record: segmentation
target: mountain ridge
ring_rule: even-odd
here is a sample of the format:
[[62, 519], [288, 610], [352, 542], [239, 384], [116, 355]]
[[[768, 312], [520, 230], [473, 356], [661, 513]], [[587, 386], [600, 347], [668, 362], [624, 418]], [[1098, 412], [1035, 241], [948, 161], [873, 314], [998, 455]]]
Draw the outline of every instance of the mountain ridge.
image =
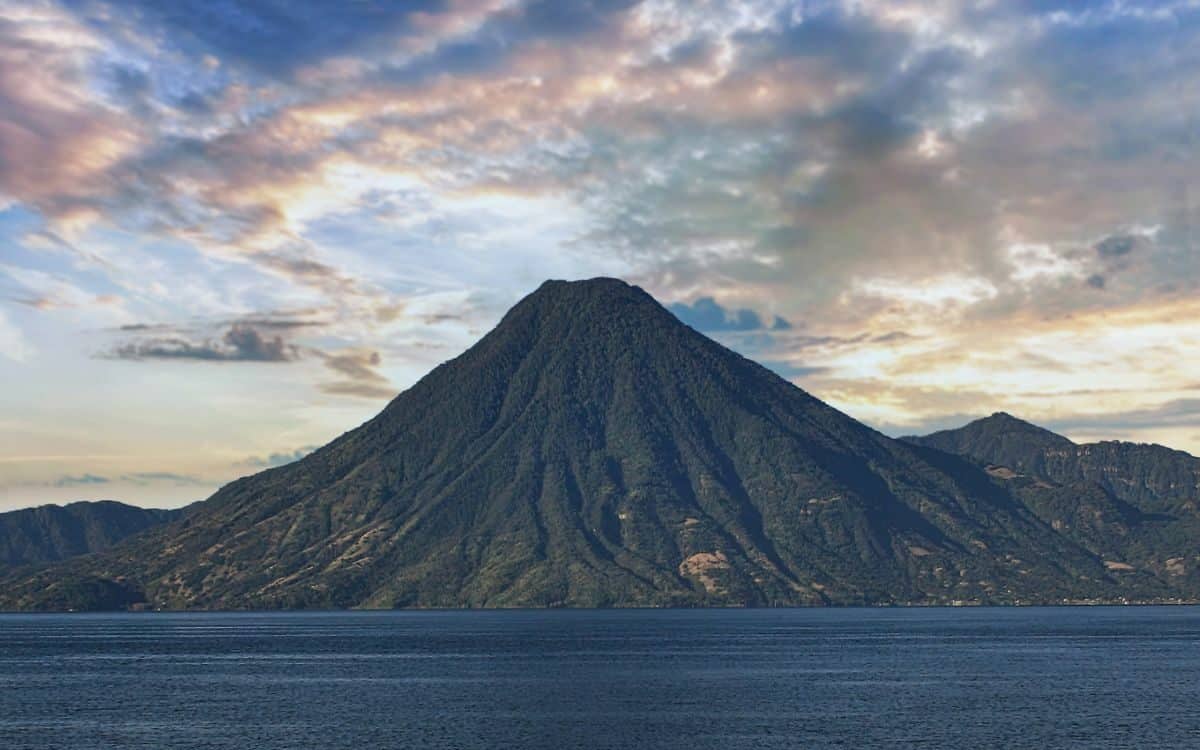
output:
[[[1123, 499], [1150, 503], [1159, 511], [1168, 510], [1174, 501], [1195, 501], [1200, 492], [1200, 459], [1186, 452], [1153, 443], [1137, 443], [1113, 440], [1077, 444], [1065, 437], [1001, 412], [957, 428], [939, 431], [925, 436], [905, 436], [902, 440], [1045, 477], [1056, 482], [1095, 481]], [[1122, 480], [1110, 480], [1106, 474]]]
[[100, 554], [9, 577], [0, 588], [0, 609], [106, 608], [233, 609], [383, 607], [724, 606], [998, 603], [1172, 599], [1195, 591], [1152, 571], [1113, 569], [1082, 537], [1060, 533], [1005, 482], [964, 456], [889, 438], [843, 414], [775, 374], [683, 324], [643, 290], [616, 279], [547, 282], [508, 311], [497, 326], [461, 355], [436, 367], [371, 419], [294, 463], [233, 481], [181, 519]]
[[[1137, 568], [1167, 579], [1186, 579], [1195, 575], [1200, 559], [1195, 553], [1200, 534], [1200, 458], [1162, 445], [1113, 441], [1081, 444], [1007, 415], [993, 415], [952, 430], [943, 430], [924, 437], [906, 437], [907, 441], [963, 456], [1009, 484], [1011, 490], [1046, 523], [1107, 560], [1107, 565]], [[1023, 432], [1036, 438], [1023, 441], [1010, 439], [1015, 432]]]
[[77, 501], [63, 505], [48, 504], [0, 513], [0, 566], [19, 566], [58, 561], [71, 557], [105, 550], [126, 538], [177, 517], [182, 511], [143, 508], [109, 500], [95, 501]]

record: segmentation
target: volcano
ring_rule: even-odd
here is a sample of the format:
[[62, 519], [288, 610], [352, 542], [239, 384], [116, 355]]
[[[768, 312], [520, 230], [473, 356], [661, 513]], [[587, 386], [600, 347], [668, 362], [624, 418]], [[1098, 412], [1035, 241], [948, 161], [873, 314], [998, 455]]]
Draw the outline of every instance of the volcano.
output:
[[105, 552], [11, 575], [0, 586], [0, 607], [10, 609], [147, 607], [173, 609], [472, 607], [747, 606], [846, 604], [909, 604], [1156, 600], [1179, 595], [1178, 587], [1160, 575], [1112, 566], [1080, 539], [1060, 533], [997, 477], [968, 457], [888, 438], [683, 324], [643, 290], [613, 278], [572, 282], [549, 281], [513, 307], [493, 330], [460, 356], [435, 368], [374, 418], [299, 461], [232, 482], [176, 522], [156, 527]]

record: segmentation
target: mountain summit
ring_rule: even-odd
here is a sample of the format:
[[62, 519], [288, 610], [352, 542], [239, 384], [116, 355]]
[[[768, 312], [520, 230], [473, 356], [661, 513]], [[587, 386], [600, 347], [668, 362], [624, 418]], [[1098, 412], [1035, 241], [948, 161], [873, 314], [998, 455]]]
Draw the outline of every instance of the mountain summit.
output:
[[[420, 607], [769, 605], [1056, 601], [1069, 598], [1163, 597], [1172, 591], [1154, 576], [1112, 571], [1094, 551], [1054, 530], [983, 469], [962, 457], [888, 438], [842, 414], [769, 371], [687, 327], [640, 288], [610, 278], [575, 282], [549, 281], [512, 308], [495, 328], [459, 357], [434, 369], [370, 421], [295, 463], [232, 482], [180, 520], [101, 554], [23, 574], [0, 585], [0, 608], [49, 608], [142, 605], [169, 608]], [[76, 592], [105, 591], [105, 602], [88, 601]]]
[[55, 561], [78, 555], [105, 550], [123, 539], [180, 516], [183, 511], [147, 509], [111, 501], [82, 501], [64, 505], [46, 505], [0, 513], [0, 567]]
[[903, 440], [964, 456], [976, 461], [1002, 466], [1064, 484], [1085, 481], [1094, 482], [1124, 501], [1144, 505], [1148, 512], [1179, 514], [1195, 510], [1200, 497], [1200, 458], [1159, 445], [1113, 441], [1077, 444], [1063, 436], [1001, 412], [954, 429], [937, 432], [921, 437], [907, 437]]
[[916, 444], [937, 448], [947, 452], [969, 456], [1035, 474], [1045, 469], [1049, 457], [1074, 452], [1075, 444], [1067, 438], [1004, 412], [997, 412], [988, 417], [976, 420], [960, 428], [936, 432], [926, 436], [911, 436], [900, 439]]
[[1110, 570], [1134, 570], [1155, 576], [1175, 588], [1194, 592], [1200, 560], [1195, 548], [1200, 536], [1200, 458], [1159, 445], [1110, 441], [1082, 444], [1001, 412], [958, 428], [904, 440], [960, 455], [984, 468], [995, 477], [1003, 479], [1010, 492], [1056, 530], [1104, 558]]

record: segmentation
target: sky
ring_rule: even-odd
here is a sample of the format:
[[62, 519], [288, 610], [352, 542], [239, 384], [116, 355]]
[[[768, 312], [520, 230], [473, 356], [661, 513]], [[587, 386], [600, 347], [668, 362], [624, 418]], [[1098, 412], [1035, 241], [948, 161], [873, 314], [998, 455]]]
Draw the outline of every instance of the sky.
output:
[[685, 321], [862, 421], [893, 435], [931, 431], [1004, 410], [1078, 439], [1158, 442], [1200, 454], [1200, 261], [1195, 223], [1200, 197], [1200, 5], [1195, 2], [880, 2], [468, 0], [295, 2], [291, 0], [0, 0], [0, 509], [99, 497], [164, 508], [200, 499], [235, 477], [291, 461], [359, 424], [430, 369], [464, 350], [545, 279], [618, 276], [647, 289]]

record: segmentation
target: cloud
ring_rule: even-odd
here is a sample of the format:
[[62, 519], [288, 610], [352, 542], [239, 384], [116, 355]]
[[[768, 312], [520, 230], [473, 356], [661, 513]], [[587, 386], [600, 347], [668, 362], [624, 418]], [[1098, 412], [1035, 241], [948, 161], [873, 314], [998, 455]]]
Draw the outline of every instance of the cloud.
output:
[[[393, 397], [398, 391], [377, 368], [382, 364], [382, 354], [375, 349], [351, 348], [328, 351], [323, 348], [292, 343], [288, 337], [302, 331], [326, 327], [328, 322], [311, 317], [315, 310], [298, 310], [245, 316], [223, 324], [226, 328], [219, 338], [202, 338], [183, 329], [164, 324], [130, 324], [116, 329], [122, 334], [143, 334], [139, 338], [121, 343], [100, 357], [141, 362], [171, 360], [190, 360], [225, 363], [234, 362], [268, 363], [297, 362], [305, 358], [316, 358], [338, 376], [338, 380], [317, 385], [325, 393], [377, 399]], [[271, 462], [284, 454], [274, 454], [263, 461]]]
[[128, 333], [144, 333], [168, 331], [172, 330], [171, 326], [167, 324], [134, 323], [119, 326], [117, 330]]
[[0, 192], [65, 217], [88, 212], [89, 194], [109, 190], [104, 173], [138, 148], [143, 136], [135, 119], [106, 106], [88, 90], [89, 68], [104, 42], [74, 17], [50, 4], [36, 3], [31, 6], [0, 8]]
[[248, 317], [232, 322], [232, 325], [238, 325], [257, 330], [265, 329], [272, 330], [282, 330], [286, 331], [309, 328], [318, 328], [328, 324], [324, 321], [300, 319], [290, 319], [255, 317]]
[[915, 338], [913, 335], [904, 331], [891, 331], [887, 333], [874, 336], [870, 341], [874, 344], [887, 344], [910, 341]]
[[232, 350], [227, 353], [232, 359], [259, 361], [286, 361], [294, 357], [281, 337], [266, 338], [252, 326], [243, 324], [235, 324], [225, 335], [223, 341]]
[[1070, 253], [1059, 252], [1045, 244], [1016, 243], [1008, 247], [1008, 260], [1012, 267], [1010, 278], [1020, 284], [1031, 285], [1038, 283], [1051, 283], [1067, 279], [1076, 279], [1086, 274], [1086, 267], [1081, 259]]
[[826, 374], [830, 371], [828, 367], [798, 365], [787, 362], [770, 361], [764, 360], [761, 364], [787, 380], [793, 380], [805, 378], [814, 375]]
[[235, 323], [217, 340], [192, 341], [178, 336], [152, 338], [124, 343], [118, 346], [105, 356], [110, 358], [137, 361], [164, 359], [176, 360], [185, 359], [219, 362], [289, 362], [298, 358], [298, 349], [284, 341], [282, 336], [265, 336], [252, 325], [244, 323]]
[[[1050, 318], [1032, 310], [1015, 312], [1001, 326], [988, 319], [965, 319], [950, 327], [924, 322], [907, 336], [883, 346], [871, 340], [803, 349], [803, 365], [828, 369], [805, 378], [804, 388], [856, 417], [895, 433], [913, 433], [928, 425], [948, 426], [953, 415], [978, 415], [1000, 410], [1021, 414], [1032, 421], [1092, 439], [1122, 434], [1186, 447], [1194, 389], [1195, 377], [1180, 353], [1200, 344], [1200, 326], [1196, 322], [1197, 303], [1190, 297], [1183, 296], [1154, 305], [1110, 306], [1092, 313]], [[787, 356], [788, 348], [773, 350], [772, 357]], [[1106, 426], [1105, 414], [1118, 415]], [[881, 316], [891, 318], [896, 313], [886, 310]]]
[[[330, 321], [322, 319], [323, 311], [316, 309], [269, 311], [244, 315], [221, 321], [214, 324], [230, 329], [237, 328], [247, 328], [259, 331], [277, 331], [284, 335], [309, 329], [318, 329], [328, 325]], [[119, 325], [114, 330], [119, 333], [136, 334], [172, 333], [180, 331], [180, 327], [169, 323], [152, 323], [141, 322]]]
[[1130, 253], [1134, 250], [1136, 243], [1136, 239], [1129, 235], [1113, 235], [1103, 239], [1095, 245], [1095, 249], [1098, 255], [1105, 258], [1114, 258], [1124, 256]]
[[1141, 428], [1200, 427], [1200, 399], [1193, 398], [1171, 400], [1151, 407], [1095, 413], [1081, 413], [1067, 417], [1061, 417], [1047, 421], [1047, 425], [1053, 429], [1068, 430], [1083, 430], [1109, 429], [1118, 431]]
[[333, 353], [313, 350], [314, 354], [324, 361], [325, 366], [341, 377], [338, 381], [324, 383], [319, 386], [321, 390], [329, 394], [344, 395], [375, 399], [395, 397], [397, 391], [390, 383], [387, 377], [378, 372], [376, 368], [383, 362], [379, 351], [359, 349], [348, 349]]
[[331, 296], [342, 298], [352, 295], [370, 296], [370, 292], [348, 275], [329, 265], [301, 255], [292, 255], [280, 252], [260, 252], [250, 256], [251, 260], [258, 263], [261, 267], [295, 282], [327, 292]]
[[257, 468], [272, 468], [292, 463], [301, 459], [319, 447], [315, 445], [308, 445], [290, 452], [272, 453], [265, 457], [253, 456], [240, 463], [240, 465]]
[[139, 472], [122, 475], [121, 480], [141, 485], [160, 483], [168, 483], [177, 486], [202, 486], [208, 484], [199, 477], [171, 472], [163, 472]]
[[339, 381], [320, 385], [322, 391], [329, 394], [351, 396], [376, 400], [394, 398], [397, 394], [397, 390], [389, 386], [372, 384], [368, 382]]
[[394, 45], [403, 48], [407, 37], [410, 44], [417, 40], [412, 38], [431, 30], [429, 15], [445, 9], [445, 4], [437, 0], [412, 0], [402, 3], [263, 4], [247, 2], [212, 3], [201, 0], [180, 0], [167, 5], [149, 0], [135, 0], [122, 4], [137, 14], [141, 21], [180, 44], [190, 47], [198, 54], [208, 55], [213, 64], [243, 64], [270, 77], [295, 75], [305, 67], [329, 58], [343, 58], [385, 50]]
[[47, 297], [10, 297], [8, 301], [38, 310], [44, 311], [54, 309], [59, 306], [55, 301]]
[[106, 477], [86, 473], [79, 475], [65, 475], [60, 477], [54, 481], [53, 486], [58, 487], [72, 487], [105, 484], [109, 484], [112, 480]]
[[787, 330], [792, 328], [791, 324], [780, 316], [775, 316], [771, 324], [767, 325], [759, 314], [748, 308], [729, 309], [722, 306], [711, 297], [701, 297], [692, 303], [674, 303], [668, 306], [669, 310], [685, 323], [701, 331], [711, 332], [771, 330]]
[[124, 311], [125, 301], [122, 296], [110, 292], [99, 293], [87, 289], [78, 282], [63, 274], [22, 267], [0, 262], [0, 288], [8, 286], [14, 289], [15, 293], [8, 295], [7, 300], [39, 312], [69, 311], [74, 310], [87, 311], [89, 317], [125, 319], [126, 315]]
[[[1081, 78], [1094, 55], [1115, 80], [1128, 79], [1132, 48], [1147, 43], [1163, 21], [1124, 11], [1086, 15], [1024, 7], [968, 11], [951, 4], [904, 13], [873, 4], [717, 4], [694, 10], [671, 4], [631, 7], [629, 3], [490, 4], [288, 9], [234, 2], [220, 6], [187, 2], [170, 8], [146, 3], [137, 17], [145, 39], [170, 39], [174, 77], [214, 88], [212, 112], [179, 135], [177, 95], [142, 64], [107, 66], [110, 89], [155, 99], [148, 140], [105, 172], [103, 183], [65, 202], [184, 239], [215, 252], [240, 253], [263, 270], [334, 296], [365, 290], [345, 268], [293, 250], [309, 247], [312, 222], [325, 213], [352, 209], [370, 191], [349, 176], [365, 170], [429, 190], [435, 206], [460, 191], [571, 196], [596, 222], [580, 238], [628, 257], [636, 273], [662, 291], [718, 275], [777, 297], [794, 287], [795, 313], [825, 315], [840, 289], [903, 263], [916, 277], [939, 270], [947, 261], [971, 266], [992, 283], [1002, 283], [1006, 227], [1034, 248], [1067, 236], [1061, 218], [1082, 206], [1064, 178], [1084, 155], [1061, 131], [1058, 95], [1101, 86]], [[94, 54], [105, 57], [131, 32], [118, 13], [80, 13]], [[1112, 158], [1085, 161], [1083, 169], [1124, 173], [1155, 156], [1128, 147]], [[1117, 200], [1093, 195], [1091, 211], [1112, 227], [1140, 218], [1121, 214]], [[1118, 107], [1099, 113], [1131, 139]], [[1166, 12], [1191, 35], [1191, 15], [1172, 8]], [[1147, 96], [1135, 87], [1116, 87], [1129, 100]], [[1115, 30], [1132, 32], [1134, 43], [1118, 42]]]

